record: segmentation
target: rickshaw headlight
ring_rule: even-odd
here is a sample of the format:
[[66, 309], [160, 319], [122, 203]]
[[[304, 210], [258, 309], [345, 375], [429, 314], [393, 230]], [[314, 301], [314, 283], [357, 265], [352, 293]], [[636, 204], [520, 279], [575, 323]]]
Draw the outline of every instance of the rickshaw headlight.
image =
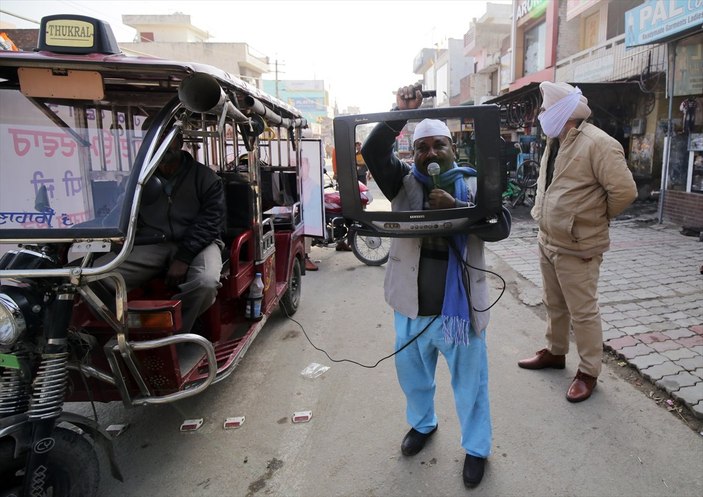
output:
[[18, 304], [12, 298], [6, 294], [0, 292], [0, 345], [12, 345], [26, 329], [26, 322]]

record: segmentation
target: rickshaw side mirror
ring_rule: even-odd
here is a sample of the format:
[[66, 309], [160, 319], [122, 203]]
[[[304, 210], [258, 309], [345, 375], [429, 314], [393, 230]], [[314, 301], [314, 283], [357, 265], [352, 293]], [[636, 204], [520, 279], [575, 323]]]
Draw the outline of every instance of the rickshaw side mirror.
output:
[[240, 124], [240, 132], [245, 142], [245, 147], [248, 151], [252, 151], [255, 147], [257, 137], [263, 133], [266, 127], [266, 124], [262, 117], [256, 114], [252, 114], [250, 117], [249, 122]]

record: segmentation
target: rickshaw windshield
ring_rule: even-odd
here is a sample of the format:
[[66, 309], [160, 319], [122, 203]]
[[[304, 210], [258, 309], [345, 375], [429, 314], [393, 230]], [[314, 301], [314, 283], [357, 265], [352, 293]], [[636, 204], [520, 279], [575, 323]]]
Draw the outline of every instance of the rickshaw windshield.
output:
[[94, 235], [114, 236], [125, 229], [125, 191], [130, 174], [136, 174], [135, 161], [153, 116], [165, 105], [166, 97], [150, 94], [106, 94], [102, 101], [27, 97], [15, 89], [2, 89], [0, 93], [0, 204], [0, 238], [47, 239], [77, 237], [77, 232], [87, 229]]

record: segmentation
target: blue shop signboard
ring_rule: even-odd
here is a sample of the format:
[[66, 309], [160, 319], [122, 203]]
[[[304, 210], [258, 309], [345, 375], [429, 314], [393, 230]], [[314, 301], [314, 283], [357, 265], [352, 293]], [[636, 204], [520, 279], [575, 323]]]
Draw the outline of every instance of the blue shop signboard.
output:
[[659, 42], [674, 38], [690, 30], [700, 29], [703, 24], [703, 0], [649, 0], [641, 5], [625, 13], [626, 36], [625, 40], [626, 48]]

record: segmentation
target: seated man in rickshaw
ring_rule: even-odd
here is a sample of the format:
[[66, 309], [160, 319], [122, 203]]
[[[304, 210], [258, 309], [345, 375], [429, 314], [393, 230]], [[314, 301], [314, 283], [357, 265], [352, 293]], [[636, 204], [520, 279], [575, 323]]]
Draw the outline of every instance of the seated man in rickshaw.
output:
[[[178, 292], [172, 298], [182, 302], [182, 333], [191, 332], [196, 319], [214, 303], [219, 288], [224, 244], [221, 239], [225, 214], [225, 199], [222, 181], [214, 171], [196, 161], [189, 152], [182, 150], [183, 140], [180, 132], [173, 140], [160, 162], [154, 175], [161, 181], [161, 190], [154, 201], [140, 207], [136, 237], [164, 237], [157, 243], [134, 246], [132, 252], [117, 270], [124, 278], [128, 292], [143, 285], [154, 277], [165, 274], [165, 284]], [[115, 256], [110, 254], [96, 262], [102, 265]]]

